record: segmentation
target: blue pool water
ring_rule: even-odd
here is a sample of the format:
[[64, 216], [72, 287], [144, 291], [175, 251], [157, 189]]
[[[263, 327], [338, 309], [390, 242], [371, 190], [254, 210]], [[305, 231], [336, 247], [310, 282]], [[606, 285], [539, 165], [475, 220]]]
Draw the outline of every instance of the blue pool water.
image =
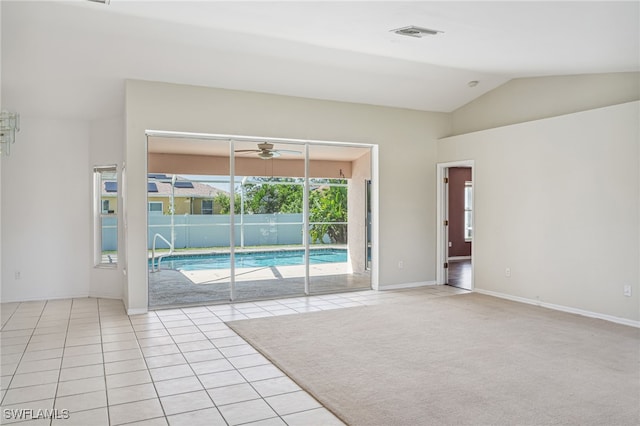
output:
[[[278, 251], [244, 252], [235, 254], [235, 262], [236, 268], [249, 267], [262, 267], [279, 266], [300, 265], [304, 264], [304, 250], [276, 250]], [[230, 258], [229, 254], [213, 254], [178, 256], [171, 256], [163, 257], [161, 261], [161, 266], [163, 269], [168, 268], [183, 271], [203, 270], [210, 269], [230, 269]], [[347, 261], [347, 250], [343, 249], [312, 249], [310, 252], [310, 264], [345, 262]]]

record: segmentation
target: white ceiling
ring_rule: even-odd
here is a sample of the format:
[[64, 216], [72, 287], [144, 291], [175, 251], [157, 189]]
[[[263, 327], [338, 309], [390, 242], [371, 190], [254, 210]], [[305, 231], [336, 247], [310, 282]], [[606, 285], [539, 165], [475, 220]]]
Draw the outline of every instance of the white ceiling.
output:
[[[511, 79], [520, 77], [640, 71], [640, 1], [560, 2], [357, 1], [335, 2], [321, 1], [232, 1], [145, 1], [113, 0], [107, 5], [85, 1], [63, 2], [2, 0], [2, 106], [25, 115], [90, 119], [123, 115], [125, 78], [143, 79], [434, 111], [450, 112]], [[438, 35], [419, 39], [397, 35], [389, 31], [410, 24], [444, 31]], [[473, 79], [480, 83], [472, 89], [466, 84]]]

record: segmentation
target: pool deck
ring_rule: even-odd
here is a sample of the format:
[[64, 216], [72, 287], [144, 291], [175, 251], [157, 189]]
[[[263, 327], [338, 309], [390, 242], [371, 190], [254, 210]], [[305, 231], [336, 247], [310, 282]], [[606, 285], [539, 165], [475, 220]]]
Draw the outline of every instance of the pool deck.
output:
[[[236, 268], [236, 282], [272, 280], [294, 278], [304, 278], [305, 274], [305, 265], [293, 265], [291, 266], [272, 266], [253, 268]], [[230, 283], [231, 269], [208, 269], [210, 270], [179, 271], [194, 284], [205, 284]], [[309, 270], [310, 278], [321, 276], [338, 275], [345, 275], [350, 273], [347, 262], [341, 263], [311, 264]]]
[[[164, 269], [149, 274], [149, 307], [159, 308], [206, 303], [229, 303], [231, 269], [184, 271]], [[304, 295], [305, 265], [286, 266], [251, 268], [236, 268], [236, 300], [255, 300]], [[316, 294], [343, 291], [369, 289], [371, 285], [370, 273], [366, 271], [361, 273], [350, 273], [349, 264], [343, 263], [309, 264], [310, 284], [310, 291]]]

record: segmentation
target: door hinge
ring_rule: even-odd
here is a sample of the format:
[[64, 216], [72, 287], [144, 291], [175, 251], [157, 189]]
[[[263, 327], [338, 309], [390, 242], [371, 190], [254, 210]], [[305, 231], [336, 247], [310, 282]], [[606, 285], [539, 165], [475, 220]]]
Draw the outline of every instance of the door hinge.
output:
[[448, 264], [446, 261], [444, 264], [444, 268], [447, 269], [448, 268]]
[[444, 220], [443, 222], [444, 226], [448, 226], [449, 225], [449, 221], [448, 220]]
[[448, 177], [444, 177], [443, 180], [443, 181], [445, 184], [449, 183], [449, 179]]

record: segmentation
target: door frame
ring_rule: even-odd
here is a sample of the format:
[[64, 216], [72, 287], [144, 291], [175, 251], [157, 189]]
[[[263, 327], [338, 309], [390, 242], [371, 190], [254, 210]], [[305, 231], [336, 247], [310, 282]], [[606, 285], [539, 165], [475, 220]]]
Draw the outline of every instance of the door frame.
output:
[[[185, 139], [196, 139], [228, 142], [230, 163], [229, 167], [230, 185], [230, 192], [234, 192], [231, 185], [235, 177], [235, 163], [234, 159], [235, 141], [266, 142], [289, 144], [300, 144], [305, 146], [305, 197], [308, 197], [309, 163], [309, 146], [361, 147], [370, 149], [371, 211], [371, 246], [370, 289], [379, 291], [379, 168], [379, 144], [368, 143], [337, 141], [329, 141], [306, 139], [297, 139], [204, 133], [197, 133], [178, 131], [154, 130], [146, 129], [145, 134], [145, 153], [144, 178], [146, 183], [148, 175], [148, 169], [149, 137], [153, 136], [166, 138]], [[230, 256], [231, 266], [230, 293], [229, 302], [236, 302], [235, 273], [235, 228], [234, 215], [230, 215]], [[305, 295], [309, 296], [309, 263], [307, 258], [305, 262]], [[140, 312], [147, 312], [149, 308], [149, 274], [148, 267], [145, 275], [146, 293], [146, 310]], [[149, 224], [148, 211], [145, 217], [145, 238], [148, 242]], [[308, 210], [303, 214], [305, 225], [308, 230]], [[234, 197], [230, 197], [230, 210], [234, 211]], [[306, 253], [308, 251], [309, 245], [308, 240], [304, 243]], [[148, 203], [148, 193], [145, 191], [145, 199]], [[307, 200], [305, 206], [309, 205]]]
[[475, 170], [475, 164], [474, 160], [461, 160], [461, 161], [437, 163], [437, 229], [436, 284], [443, 285], [447, 283], [447, 271], [444, 265], [448, 258], [448, 229], [444, 222], [448, 217], [448, 188], [443, 178], [448, 177], [448, 168], [457, 167], [471, 167], [472, 180], [474, 187], [474, 207], [472, 211], [472, 221], [474, 228], [472, 235], [471, 266], [472, 270], [471, 275], [471, 281], [469, 290], [473, 291], [475, 287], [474, 285], [475, 243], [475, 212], [476, 198], [475, 189], [476, 185]]

